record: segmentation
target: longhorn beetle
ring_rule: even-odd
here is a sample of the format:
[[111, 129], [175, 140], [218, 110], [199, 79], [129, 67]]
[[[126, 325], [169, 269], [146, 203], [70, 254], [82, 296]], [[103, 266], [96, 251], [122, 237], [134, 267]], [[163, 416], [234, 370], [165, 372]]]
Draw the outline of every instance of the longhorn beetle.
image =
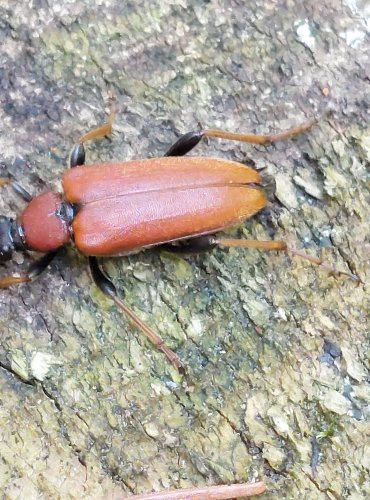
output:
[[9, 184], [28, 204], [16, 220], [0, 215], [0, 263], [10, 260], [13, 252], [30, 250], [43, 253], [42, 257], [30, 265], [25, 275], [0, 278], [0, 288], [31, 281], [40, 275], [65, 245], [73, 244], [77, 250], [88, 257], [92, 277], [98, 288], [118, 306], [181, 373], [185, 370], [179, 358], [152, 329], [124, 304], [111, 281], [100, 268], [97, 257], [118, 256], [159, 245], [163, 245], [175, 252], [181, 251], [185, 253], [210, 250], [216, 247], [236, 247], [283, 251], [300, 256], [326, 268], [330, 273], [347, 275], [359, 281], [355, 275], [337, 270], [324, 264], [320, 259], [288, 247], [284, 241], [265, 241], [230, 239], [217, 235], [222, 230], [245, 221], [266, 206], [267, 200], [261, 185], [261, 175], [251, 168], [233, 161], [210, 158], [185, 156], [205, 137], [225, 139], [263, 145], [292, 137], [309, 129], [317, 120], [312, 119], [296, 127], [274, 135], [241, 134], [212, 129], [190, 132], [183, 135], [170, 147], [163, 157], [122, 162], [100, 163], [85, 165], [85, 142], [111, 134], [115, 116], [115, 107], [113, 104], [107, 123], [82, 136], [72, 150], [69, 161], [70, 169], [62, 176], [63, 194], [49, 191], [33, 197], [15, 181], [9, 178], [0, 178], [0, 187]]

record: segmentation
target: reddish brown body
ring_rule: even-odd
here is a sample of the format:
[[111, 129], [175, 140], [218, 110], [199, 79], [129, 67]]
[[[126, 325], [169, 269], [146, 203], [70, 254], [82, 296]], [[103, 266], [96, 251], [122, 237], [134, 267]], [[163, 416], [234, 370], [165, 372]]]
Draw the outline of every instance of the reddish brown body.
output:
[[[257, 172], [236, 162], [207, 158], [166, 157], [119, 163], [104, 163], [77, 167], [66, 172], [63, 177], [64, 201], [79, 207], [72, 223], [72, 232], [76, 248], [84, 254], [96, 256], [119, 255], [150, 246], [218, 231], [241, 222], [256, 213], [266, 205], [265, 195], [258, 185], [261, 179]], [[69, 241], [68, 230], [58, 214], [60, 199], [54, 193], [46, 193], [34, 199], [22, 214], [21, 219], [27, 244], [34, 249], [45, 252]]]
[[20, 216], [20, 222], [24, 232], [27, 245], [29, 248], [40, 252], [47, 252], [58, 248], [67, 244], [70, 240], [70, 232], [67, 224], [59, 215], [62, 208], [62, 197], [56, 193], [49, 191], [34, 197]]

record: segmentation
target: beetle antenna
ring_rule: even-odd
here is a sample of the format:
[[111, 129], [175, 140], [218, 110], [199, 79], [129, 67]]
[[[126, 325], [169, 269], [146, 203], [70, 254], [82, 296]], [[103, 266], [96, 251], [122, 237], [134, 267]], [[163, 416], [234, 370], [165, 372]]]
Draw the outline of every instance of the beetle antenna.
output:
[[250, 497], [259, 495], [266, 491], [266, 485], [262, 482], [257, 482], [253, 483], [245, 483], [226, 485], [208, 486], [196, 487], [174, 490], [165, 490], [160, 492], [131, 496], [132, 500], [180, 500], [185, 499], [199, 500], [204, 499], [223, 500]]

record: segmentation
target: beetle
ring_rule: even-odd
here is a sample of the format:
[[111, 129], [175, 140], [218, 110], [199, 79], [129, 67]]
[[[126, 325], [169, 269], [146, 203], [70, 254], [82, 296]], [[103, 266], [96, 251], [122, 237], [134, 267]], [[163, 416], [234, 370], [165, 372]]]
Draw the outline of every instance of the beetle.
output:
[[261, 185], [261, 176], [256, 170], [237, 162], [205, 157], [184, 157], [204, 138], [218, 138], [257, 144], [268, 144], [294, 136], [309, 129], [317, 120], [312, 119], [298, 126], [274, 135], [242, 134], [213, 129], [189, 132], [181, 136], [168, 150], [163, 157], [123, 162], [85, 164], [85, 142], [110, 135], [115, 117], [115, 106], [112, 106], [108, 122], [82, 136], [71, 152], [69, 162], [70, 169], [62, 177], [63, 194], [47, 191], [33, 197], [12, 178], [0, 178], [0, 186], [10, 185], [28, 204], [16, 220], [0, 215], [0, 263], [10, 260], [14, 251], [35, 251], [45, 254], [30, 265], [25, 275], [0, 278], [0, 288], [31, 281], [40, 275], [64, 246], [72, 243], [77, 250], [88, 257], [92, 277], [98, 288], [121, 309], [181, 373], [185, 370], [179, 358], [163, 341], [160, 336], [123, 303], [114, 285], [99, 266], [97, 257], [120, 256], [151, 247], [161, 245], [174, 252], [190, 253], [211, 250], [216, 247], [237, 247], [284, 251], [303, 257], [335, 274], [345, 274], [354, 279], [359, 279], [350, 273], [342, 272], [326, 265], [319, 259], [288, 247], [284, 241], [252, 241], [222, 238], [217, 235], [222, 230], [245, 221], [266, 206], [267, 199]]

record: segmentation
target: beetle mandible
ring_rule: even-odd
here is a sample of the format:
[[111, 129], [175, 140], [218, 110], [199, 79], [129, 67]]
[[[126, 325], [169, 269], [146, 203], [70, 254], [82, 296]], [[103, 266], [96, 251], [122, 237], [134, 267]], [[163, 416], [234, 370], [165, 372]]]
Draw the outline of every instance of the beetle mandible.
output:
[[163, 341], [160, 336], [123, 303], [111, 281], [100, 268], [97, 257], [123, 255], [153, 246], [164, 245], [172, 251], [188, 253], [209, 250], [218, 247], [237, 247], [284, 251], [305, 258], [335, 274], [345, 274], [354, 279], [359, 279], [350, 273], [342, 272], [324, 264], [320, 259], [288, 247], [284, 241], [266, 241], [227, 239], [215, 234], [229, 227], [245, 221], [266, 206], [267, 200], [261, 185], [261, 175], [251, 168], [233, 161], [200, 157], [185, 157], [204, 137], [225, 139], [263, 145], [292, 137], [309, 129], [317, 120], [312, 119], [298, 126], [274, 135], [241, 134], [212, 129], [190, 132], [183, 135], [170, 147], [163, 157], [123, 162], [85, 164], [85, 142], [111, 134], [115, 116], [114, 104], [107, 122], [81, 137], [72, 150], [69, 161], [70, 168], [62, 177], [63, 195], [49, 191], [33, 197], [15, 181], [9, 178], [0, 178], [0, 187], [9, 184], [28, 204], [17, 219], [0, 216], [0, 263], [10, 260], [13, 252], [30, 250], [43, 253], [42, 257], [30, 265], [25, 275], [0, 278], [0, 288], [31, 281], [40, 275], [65, 245], [72, 244], [88, 258], [92, 277], [98, 288], [115, 303], [167, 358], [181, 373], [185, 370], [179, 358]]

